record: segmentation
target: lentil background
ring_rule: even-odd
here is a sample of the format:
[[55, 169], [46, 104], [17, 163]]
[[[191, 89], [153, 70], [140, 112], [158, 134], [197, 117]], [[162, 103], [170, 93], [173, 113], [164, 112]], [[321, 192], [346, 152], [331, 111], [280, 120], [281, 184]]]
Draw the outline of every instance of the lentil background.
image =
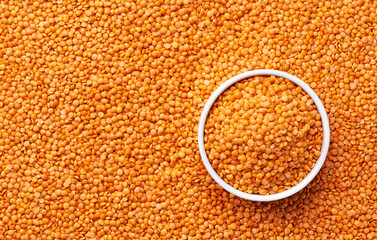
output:
[[[376, 66], [377, 32], [376, 1], [233, 1], [206, 1], [178, 0], [129, 2], [120, 0], [70, 1], [0, 1], [0, 239], [377, 239], [376, 161]], [[313, 182], [299, 193], [287, 199], [268, 203], [258, 203], [244, 200], [227, 193], [212, 180], [201, 162], [196, 140], [198, 120], [204, 103], [214, 89], [229, 78], [239, 73], [259, 68], [270, 68], [289, 72], [307, 82], [321, 98], [328, 113], [332, 135], [331, 144], [325, 165]]]

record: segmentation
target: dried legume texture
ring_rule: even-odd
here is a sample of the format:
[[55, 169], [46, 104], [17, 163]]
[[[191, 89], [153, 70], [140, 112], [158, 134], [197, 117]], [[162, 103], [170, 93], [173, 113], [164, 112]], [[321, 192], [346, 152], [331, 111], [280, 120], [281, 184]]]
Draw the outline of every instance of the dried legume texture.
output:
[[322, 128], [321, 119], [312, 99], [298, 86], [286, 79], [282, 78], [261, 76], [249, 78], [236, 83], [224, 92], [217, 100], [211, 109], [205, 128], [205, 146], [208, 157], [213, 167], [224, 180], [235, 188], [248, 193], [266, 195], [281, 192], [288, 189], [302, 181], [314, 166], [320, 154], [322, 139]]
[[[0, 1], [0, 239], [266, 239], [376, 239], [377, 216], [376, 193], [377, 164], [376, 157], [376, 69], [377, 25], [375, 1], [213, 1], [186, 0], [129, 2], [120, 0], [72, 1]], [[223, 82], [239, 73], [258, 68], [271, 68], [288, 72], [302, 79], [318, 93], [329, 115], [332, 141], [324, 168], [311, 184], [301, 192], [287, 199], [270, 203], [256, 203], [240, 199], [226, 192], [213, 181], [202, 164], [196, 141], [198, 119], [206, 99]]]

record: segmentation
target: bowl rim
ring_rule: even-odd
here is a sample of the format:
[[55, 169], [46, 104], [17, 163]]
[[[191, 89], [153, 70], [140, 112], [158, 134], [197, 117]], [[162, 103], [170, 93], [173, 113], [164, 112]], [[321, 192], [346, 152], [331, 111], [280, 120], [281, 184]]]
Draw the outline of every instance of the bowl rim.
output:
[[[324, 106], [319, 98], [312, 88], [300, 79], [286, 72], [269, 69], [258, 69], [239, 74], [231, 78], [219, 86], [211, 95], [204, 106], [200, 117], [198, 129], [198, 142], [200, 154], [203, 162], [208, 172], [215, 181], [223, 188], [227, 191], [239, 197], [249, 200], [262, 202], [279, 200], [293, 195], [303, 189], [311, 182], [321, 169], [325, 161], [327, 155], [330, 142], [330, 130], [328, 117]], [[296, 185], [282, 192], [269, 195], [251, 194], [244, 192], [233, 187], [224, 181], [216, 172], [209, 161], [204, 146], [204, 130], [206, 121], [210, 110], [217, 99], [224, 91], [237, 82], [244, 79], [254, 76], [260, 76], [260, 75], [281, 77], [291, 81], [302, 88], [313, 100], [321, 117], [323, 134], [321, 150], [321, 154], [317, 160], [315, 165], [305, 178]]]

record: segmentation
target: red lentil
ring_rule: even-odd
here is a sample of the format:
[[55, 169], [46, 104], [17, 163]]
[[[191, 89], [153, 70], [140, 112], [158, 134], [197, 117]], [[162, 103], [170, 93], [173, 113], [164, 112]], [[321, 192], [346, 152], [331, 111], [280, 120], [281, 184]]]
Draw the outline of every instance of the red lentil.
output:
[[[191, 0], [147, 1], [100, 0], [86, 1], [31, 1], [11, 0], [0, 3], [0, 239], [176, 239], [377, 239], [377, 212], [375, 183], [377, 178], [376, 69], [376, 1], [328, 1], [324, 0], [298, 1]], [[287, 199], [268, 203], [257, 203], [240, 199], [226, 192], [211, 179], [201, 161], [196, 138], [198, 120], [205, 101], [220, 84], [239, 73], [260, 68], [274, 69], [288, 72], [308, 83], [319, 96], [328, 113], [332, 137], [328, 157], [319, 175], [301, 192]], [[124, 172], [121, 176], [117, 174], [119, 168]]]

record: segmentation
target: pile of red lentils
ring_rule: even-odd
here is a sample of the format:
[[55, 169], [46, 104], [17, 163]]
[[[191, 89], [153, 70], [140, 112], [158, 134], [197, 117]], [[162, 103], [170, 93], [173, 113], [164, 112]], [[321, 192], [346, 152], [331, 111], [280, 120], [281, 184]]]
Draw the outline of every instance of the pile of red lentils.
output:
[[[0, 239], [253, 239], [377, 239], [377, 127], [376, 123], [377, 47], [377, 2], [364, 0], [322, 1], [317, 0], [297, 1], [194, 0], [140, 1], [107, 0], [77, 1], [10, 0], [0, 2]], [[208, 174], [201, 160], [197, 144], [197, 128], [200, 115], [206, 100], [219, 85], [239, 73], [261, 68], [286, 71], [308, 83], [320, 97], [328, 113], [331, 131], [331, 146], [324, 166], [313, 182], [296, 195], [276, 202], [259, 203], [241, 199], [223, 190]]]
[[303, 180], [312, 169], [321, 153], [322, 137], [322, 127], [321, 118], [312, 99], [302, 88], [284, 78], [264, 77], [254, 77], [238, 82], [221, 94], [211, 109], [205, 128], [205, 147], [210, 162], [221, 178], [234, 187], [248, 193], [266, 195], [282, 192], [296, 185]]

